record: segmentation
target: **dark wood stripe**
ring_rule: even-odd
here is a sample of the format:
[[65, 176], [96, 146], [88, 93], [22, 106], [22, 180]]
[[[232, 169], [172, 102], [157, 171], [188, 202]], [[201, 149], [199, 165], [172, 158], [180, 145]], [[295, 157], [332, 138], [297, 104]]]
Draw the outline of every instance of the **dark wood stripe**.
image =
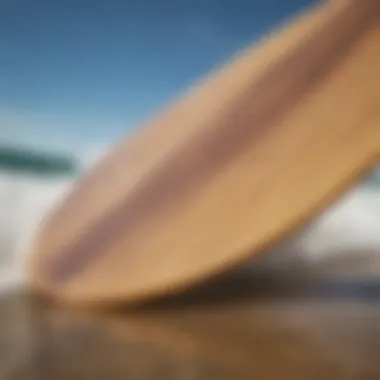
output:
[[221, 114], [214, 126], [205, 125], [205, 130], [201, 132], [192, 140], [188, 141], [166, 160], [158, 165], [145, 182], [135, 189], [134, 194], [128, 194], [122, 204], [88, 229], [80, 239], [61, 251], [46, 268], [48, 279], [58, 284], [66, 281], [89, 265], [115, 243], [121, 235], [125, 238], [152, 216], [165, 213], [168, 207], [173, 207], [186, 196], [198, 191], [235, 156], [252, 146], [252, 140], [258, 140], [265, 134], [275, 132], [278, 121], [301, 100], [303, 96], [334, 70], [347, 55], [358, 40], [379, 18], [380, 1], [376, 0], [360, 0], [350, 4], [328, 25], [303, 41], [296, 49], [274, 63], [257, 82], [231, 102], [227, 110]]

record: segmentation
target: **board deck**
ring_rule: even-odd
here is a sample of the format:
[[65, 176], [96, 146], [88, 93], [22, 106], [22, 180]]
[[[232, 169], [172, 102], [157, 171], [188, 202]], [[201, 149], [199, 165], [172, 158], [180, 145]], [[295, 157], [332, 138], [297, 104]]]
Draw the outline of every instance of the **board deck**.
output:
[[196, 85], [117, 146], [78, 183], [67, 197], [44, 222], [34, 245], [30, 265], [30, 286], [61, 301], [83, 305], [101, 305], [121, 302], [132, 303], [186, 288], [243, 262], [285, 236], [322, 211], [378, 161], [380, 148], [380, 2], [376, 0], [326, 2], [307, 11], [232, 59]]

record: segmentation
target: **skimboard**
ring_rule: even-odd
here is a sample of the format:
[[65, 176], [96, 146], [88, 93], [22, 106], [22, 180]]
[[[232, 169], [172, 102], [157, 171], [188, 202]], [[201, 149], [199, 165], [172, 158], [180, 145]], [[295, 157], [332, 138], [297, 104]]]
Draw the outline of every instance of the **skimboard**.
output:
[[358, 0], [354, 1], [330, 1], [308, 9], [237, 55], [193, 86], [116, 146], [80, 180], [45, 220], [35, 240], [29, 265], [30, 285], [40, 292], [63, 302], [80, 305], [102, 305], [137, 302], [185, 289], [258, 255], [269, 245], [277, 242], [323, 211], [378, 161], [380, 148], [380, 0]]

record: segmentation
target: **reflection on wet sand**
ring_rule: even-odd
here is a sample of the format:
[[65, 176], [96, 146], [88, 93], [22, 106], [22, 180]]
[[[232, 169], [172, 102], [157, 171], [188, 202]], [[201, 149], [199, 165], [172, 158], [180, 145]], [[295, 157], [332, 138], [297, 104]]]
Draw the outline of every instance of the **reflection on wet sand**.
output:
[[380, 284], [375, 281], [326, 276], [323, 272], [315, 273], [290, 265], [281, 269], [258, 262], [253, 266], [236, 271], [186, 293], [131, 309], [120, 309], [96, 314], [77, 310], [68, 310], [27, 295], [9, 295], [2, 300], [0, 314], [3, 335], [8, 337], [6, 346], [1, 342], [1, 353], [8, 352], [7, 364], [11, 363], [10, 354], [17, 355], [12, 368], [1, 378], [18, 379], [65, 379], [252, 379], [380, 379], [380, 365], [377, 360], [380, 344]]

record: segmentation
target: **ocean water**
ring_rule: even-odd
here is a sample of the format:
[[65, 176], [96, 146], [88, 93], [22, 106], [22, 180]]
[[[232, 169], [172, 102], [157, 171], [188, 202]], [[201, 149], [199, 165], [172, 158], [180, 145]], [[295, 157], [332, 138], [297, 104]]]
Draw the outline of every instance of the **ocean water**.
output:
[[[325, 266], [332, 267], [337, 264], [349, 263], [350, 269], [371, 268], [371, 274], [380, 275], [380, 176], [378, 172], [368, 182], [359, 184], [300, 232], [275, 248], [274, 257], [298, 261], [312, 267]], [[73, 184], [74, 178], [56, 179], [40, 179], [32, 177], [2, 173], [0, 177], [0, 249], [0, 290], [4, 291], [15, 286], [23, 285], [25, 278], [25, 264], [29, 247], [42, 219], [51, 208], [60, 200]], [[86, 166], [91, 165], [96, 159], [86, 160]]]

